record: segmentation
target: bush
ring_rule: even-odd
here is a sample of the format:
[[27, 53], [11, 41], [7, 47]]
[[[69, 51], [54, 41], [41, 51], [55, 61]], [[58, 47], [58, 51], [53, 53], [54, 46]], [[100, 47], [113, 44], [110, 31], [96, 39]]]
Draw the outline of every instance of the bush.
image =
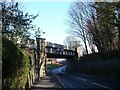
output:
[[25, 86], [25, 84], [27, 80], [27, 76], [29, 72], [29, 66], [30, 68], [29, 60], [28, 56], [24, 54], [18, 49], [14, 43], [9, 40], [5, 38], [2, 38], [2, 88], [3, 90], [7, 90], [9, 89], [14, 90], [16, 88], [23, 88], [21, 87]]

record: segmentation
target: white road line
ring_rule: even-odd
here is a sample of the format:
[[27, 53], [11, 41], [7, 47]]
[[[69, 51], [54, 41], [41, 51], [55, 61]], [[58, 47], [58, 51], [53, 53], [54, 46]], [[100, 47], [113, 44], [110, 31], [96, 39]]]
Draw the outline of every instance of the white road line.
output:
[[78, 79], [85, 81], [88, 81], [86, 79], [74, 76], [75, 75], [70, 75]]
[[87, 80], [83, 78], [75, 77], [77, 78], [84, 81], [88, 81]]
[[84, 81], [88, 81], [86, 79], [75, 77], [82, 80]]
[[[113, 89], [108, 87], [100, 84], [94, 83], [96, 82], [91, 82], [92, 84], [105, 88], [112, 90], [115, 90]], [[86, 79], [74, 76], [75, 75], [70, 75], [84, 81], [88, 81]]]
[[67, 74], [65, 75], [69, 75], [78, 79], [85, 81], [88, 81], [86, 79], [82, 78], [69, 74], [66, 73], [62, 71], [62, 73]]
[[107, 88], [111, 90], [115, 90], [114, 89], [104, 86], [100, 84], [94, 83], [96, 82], [92, 82], [92, 84], [105, 88]]
[[[112, 90], [115, 90], [113, 89], [108, 87], [100, 84], [98, 84], [94, 82], [89, 82], [91, 83], [98, 86]], [[82, 78], [72, 75], [68, 74], [71, 76], [84, 81], [88, 81], [86, 79]], [[62, 72], [64, 73], [63, 70]], [[65, 74], [66, 74], [66, 73], [65, 72]]]
[[59, 80], [61, 79], [57, 76], [56, 76], [60, 84], [65, 88], [67, 88], [65, 85], [62, 81], [63, 80]]

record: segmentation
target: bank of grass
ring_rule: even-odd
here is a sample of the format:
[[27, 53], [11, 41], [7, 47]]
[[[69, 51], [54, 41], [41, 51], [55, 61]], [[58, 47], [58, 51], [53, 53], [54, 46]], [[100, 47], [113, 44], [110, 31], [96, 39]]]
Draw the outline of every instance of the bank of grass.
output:
[[51, 69], [56, 68], [60, 66], [64, 66], [63, 65], [58, 63], [56, 64], [47, 64], [47, 69]]
[[22, 89], [25, 85], [27, 81], [27, 76], [29, 72], [30, 65], [30, 61], [28, 55], [27, 55], [19, 50], [14, 43], [9, 40], [5, 38], [2, 38], [2, 90], [17, 90], [21, 88]]

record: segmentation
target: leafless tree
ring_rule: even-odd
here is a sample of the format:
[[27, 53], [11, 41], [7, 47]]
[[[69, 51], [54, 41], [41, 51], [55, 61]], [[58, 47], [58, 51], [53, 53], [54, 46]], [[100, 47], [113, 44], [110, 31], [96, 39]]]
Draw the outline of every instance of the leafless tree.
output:
[[75, 47], [73, 48], [80, 47], [81, 46], [80, 41], [73, 36], [69, 35], [71, 36], [67, 36], [64, 41], [64, 43], [66, 46]]
[[88, 44], [87, 46], [88, 41], [87, 36], [88, 38], [87, 33], [87, 25], [86, 27], [87, 23], [88, 19], [89, 21], [90, 13], [88, 7], [87, 9], [87, 4], [89, 3], [78, 2], [76, 2], [72, 4], [68, 12], [70, 20], [68, 20], [69, 23], [72, 28], [72, 33], [70, 32], [72, 34], [80, 38], [81, 38], [82, 42], [83, 41], [86, 51], [87, 55], [88, 53]]
[[100, 52], [104, 51], [102, 49], [103, 46], [102, 37], [100, 33], [99, 25], [97, 19], [97, 15], [96, 11], [95, 4], [94, 2], [74, 2], [71, 6], [68, 12], [69, 18], [68, 22], [69, 22], [71, 28], [72, 28], [70, 32], [69, 30], [69, 33], [75, 35], [77, 37], [81, 38], [82, 42], [83, 41], [85, 48], [87, 55], [88, 53], [88, 44], [91, 47], [93, 44], [97, 46], [97, 47]]

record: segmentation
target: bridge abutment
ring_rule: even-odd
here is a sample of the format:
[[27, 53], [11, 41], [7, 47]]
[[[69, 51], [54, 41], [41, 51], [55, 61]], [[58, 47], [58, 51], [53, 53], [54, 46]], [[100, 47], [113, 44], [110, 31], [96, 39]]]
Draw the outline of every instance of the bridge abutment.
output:
[[[37, 53], [36, 51], [37, 55], [37, 59], [34, 61], [36, 61], [35, 63], [36, 71], [38, 72], [36, 72], [38, 80], [40, 77], [45, 77], [47, 72], [46, 67], [46, 58], [63, 58], [67, 59], [67, 71], [75, 71], [76, 69], [76, 62], [78, 59], [78, 54], [77, 50], [78, 52], [77, 48], [75, 49], [68, 49], [64, 48], [64, 46], [62, 45], [54, 44], [50, 46], [49, 45], [50, 44], [47, 44], [44, 38], [40, 38], [36, 40], [37, 42], [37, 51], [36, 49]], [[45, 45], [46, 43], [47, 45]]]
[[76, 68], [76, 64], [80, 57], [80, 48], [75, 48], [75, 53], [74, 57], [70, 58], [67, 59], [67, 63], [66, 70], [69, 72], [73, 72], [77, 70]]
[[76, 71], [76, 63], [78, 59], [77, 57], [72, 57], [74, 58], [68, 58], [67, 61], [66, 68], [67, 72], [71, 72]]
[[40, 71], [39, 74], [40, 72], [40, 77], [45, 77], [46, 75], [46, 59], [45, 46], [45, 39], [41, 39], [40, 42], [40, 65], [39, 63], [40, 67]]

